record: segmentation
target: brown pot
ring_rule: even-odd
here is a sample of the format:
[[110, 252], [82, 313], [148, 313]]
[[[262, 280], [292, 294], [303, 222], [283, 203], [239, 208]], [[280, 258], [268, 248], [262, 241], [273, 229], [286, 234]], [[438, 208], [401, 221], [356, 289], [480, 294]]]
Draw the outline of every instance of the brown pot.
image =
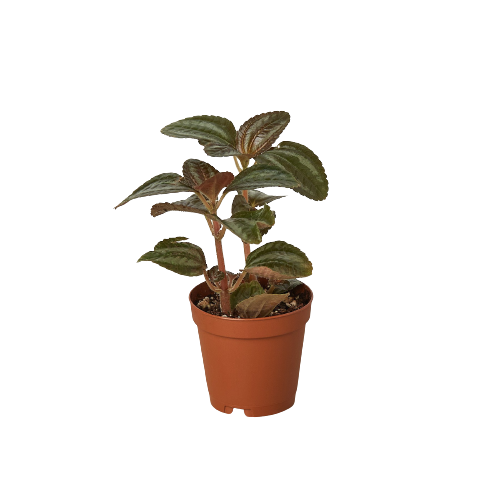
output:
[[265, 318], [247, 319], [225, 318], [212, 315], [201, 310], [194, 303], [212, 293], [205, 282], [194, 288], [189, 295], [193, 318], [198, 328], [207, 383], [211, 404], [218, 410], [225, 413], [232, 413], [233, 408], [243, 409], [246, 416], [253, 417], [271, 415], [288, 409], [294, 404], [298, 381], [305, 326], [310, 316], [311, 305], [313, 296], [311, 290], [305, 285], [300, 285], [310, 296], [309, 302], [299, 310], [289, 313]]

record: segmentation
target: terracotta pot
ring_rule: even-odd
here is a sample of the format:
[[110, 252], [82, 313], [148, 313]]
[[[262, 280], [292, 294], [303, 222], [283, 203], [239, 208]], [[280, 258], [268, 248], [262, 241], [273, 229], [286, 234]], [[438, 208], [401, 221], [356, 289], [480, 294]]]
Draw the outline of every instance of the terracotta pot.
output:
[[198, 327], [201, 347], [208, 389], [212, 406], [223, 413], [232, 413], [233, 408], [243, 409], [246, 416], [256, 417], [270, 415], [286, 410], [294, 404], [298, 381], [305, 326], [310, 316], [312, 292], [305, 284], [299, 286], [310, 295], [309, 302], [302, 308], [293, 312], [265, 318], [247, 319], [224, 318], [209, 314], [199, 309], [194, 303], [211, 293], [205, 282], [192, 289], [190, 299], [193, 318]]

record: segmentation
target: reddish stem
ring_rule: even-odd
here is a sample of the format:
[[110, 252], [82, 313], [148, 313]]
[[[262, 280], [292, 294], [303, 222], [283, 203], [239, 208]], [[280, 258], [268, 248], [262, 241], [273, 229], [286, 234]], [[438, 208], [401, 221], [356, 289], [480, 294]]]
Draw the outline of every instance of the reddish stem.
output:
[[[230, 297], [228, 287], [227, 274], [224, 279], [220, 283], [221, 293], [220, 291], [221, 309], [222, 313], [228, 315], [230, 314]], [[226, 273], [225, 263], [224, 258], [221, 240], [216, 238], [215, 239], [215, 244], [219, 271]], [[214, 232], [217, 236], [220, 230], [220, 225], [217, 221], [213, 221]]]
[[[251, 251], [250, 245], [251, 244], [243, 242], [244, 250], [245, 260], [245, 262], [247, 258]], [[242, 190], [242, 194], [247, 202], [248, 202], [248, 194], [247, 190]], [[257, 279], [254, 275], [248, 274], [249, 281], [253, 281]]]

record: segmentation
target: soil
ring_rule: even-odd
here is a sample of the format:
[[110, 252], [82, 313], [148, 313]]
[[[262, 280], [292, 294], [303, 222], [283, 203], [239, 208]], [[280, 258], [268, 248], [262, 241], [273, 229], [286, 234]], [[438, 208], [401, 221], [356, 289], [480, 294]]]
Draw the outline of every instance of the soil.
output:
[[[300, 294], [293, 289], [288, 293], [290, 293], [289, 297], [276, 306], [274, 310], [270, 313], [269, 317], [293, 312], [305, 306], [309, 301], [309, 294], [303, 290]], [[236, 318], [240, 318], [235, 309], [232, 315], [227, 316], [222, 314], [220, 307], [220, 301], [219, 296], [216, 292], [197, 301], [197, 307], [207, 313], [217, 316]], [[303, 289], [303, 287], [299, 285], [298, 289]]]

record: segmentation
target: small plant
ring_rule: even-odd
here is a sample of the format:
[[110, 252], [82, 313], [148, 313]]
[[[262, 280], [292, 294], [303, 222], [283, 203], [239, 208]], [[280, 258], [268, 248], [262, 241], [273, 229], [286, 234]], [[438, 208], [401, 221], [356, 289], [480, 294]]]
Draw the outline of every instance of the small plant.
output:
[[[270, 187], [287, 187], [312, 200], [324, 200], [328, 193], [328, 182], [322, 163], [310, 149], [298, 143], [285, 141], [272, 148], [273, 144], [289, 123], [290, 116], [287, 112], [277, 111], [258, 115], [245, 122], [237, 132], [231, 120], [215, 116], [195, 116], [178, 121], [164, 127], [160, 132], [171, 137], [197, 139], [208, 156], [217, 157], [232, 156], [238, 172], [236, 176], [229, 172], [220, 172], [204, 161], [193, 159], [185, 161], [182, 168], [182, 176], [175, 173], [165, 173], [154, 177], [138, 188], [115, 208], [123, 205], [134, 199], [147, 196], [185, 192], [192, 193], [186, 200], [157, 203], [151, 209], [151, 215], [155, 217], [171, 211], [191, 212], [205, 217], [215, 242], [217, 265], [208, 269], [204, 253], [197, 245], [187, 242], [185, 237], [168, 238], [156, 244], [153, 250], [144, 254], [138, 261], [150, 261], [177, 273], [188, 276], [204, 275], [207, 284], [212, 291], [219, 294], [222, 314], [229, 316], [234, 309], [241, 318], [266, 317], [281, 302], [286, 299], [292, 289], [300, 283], [296, 278], [312, 275], [312, 264], [301, 250], [283, 241], [269, 242], [250, 252], [250, 244], [259, 244], [275, 223], [275, 212], [268, 207], [270, 203], [282, 197], [269, 195], [256, 189]], [[228, 230], [241, 239], [244, 247], [245, 265], [238, 275], [226, 270], [222, 242]], [[222, 220], [217, 213], [222, 203], [230, 193], [236, 194], [232, 200], [231, 217]], [[257, 277], [266, 278], [270, 286], [265, 291]]]

